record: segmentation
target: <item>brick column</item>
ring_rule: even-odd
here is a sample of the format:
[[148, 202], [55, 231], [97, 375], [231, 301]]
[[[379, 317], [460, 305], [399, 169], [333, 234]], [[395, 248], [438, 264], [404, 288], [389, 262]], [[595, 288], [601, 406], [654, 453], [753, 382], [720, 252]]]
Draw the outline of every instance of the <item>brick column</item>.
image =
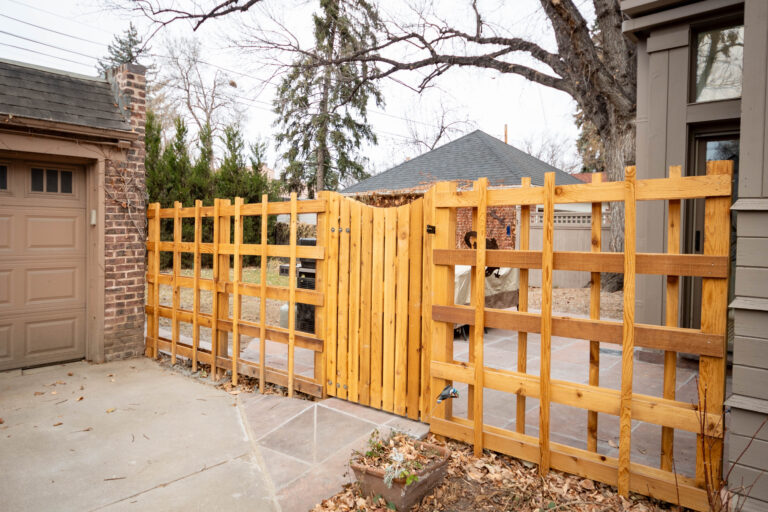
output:
[[140, 356], [144, 350], [144, 316], [146, 205], [145, 170], [144, 165], [145, 153], [146, 83], [144, 66], [133, 64], [125, 64], [108, 72], [107, 78], [112, 85], [117, 104], [134, 132], [139, 135], [125, 150], [125, 161], [105, 160], [105, 309], [104, 328], [105, 360], [113, 360]]

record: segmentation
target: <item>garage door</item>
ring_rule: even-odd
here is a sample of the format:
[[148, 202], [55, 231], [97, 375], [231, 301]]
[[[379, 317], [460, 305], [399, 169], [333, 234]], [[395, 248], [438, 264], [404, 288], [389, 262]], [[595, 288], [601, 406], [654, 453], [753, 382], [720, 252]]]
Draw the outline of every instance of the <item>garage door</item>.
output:
[[25, 367], [80, 358], [85, 356], [86, 202], [84, 170], [76, 167], [0, 160], [0, 370]]

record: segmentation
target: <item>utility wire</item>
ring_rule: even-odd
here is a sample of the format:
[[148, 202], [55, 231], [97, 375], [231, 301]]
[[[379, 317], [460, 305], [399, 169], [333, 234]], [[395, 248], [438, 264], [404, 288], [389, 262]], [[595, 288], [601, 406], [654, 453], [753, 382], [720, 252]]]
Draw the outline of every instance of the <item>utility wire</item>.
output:
[[15, 17], [0, 13], [0, 16], [23, 24], [54, 33], [60, 35], [74, 39], [90, 43], [104, 47], [106, 45], [104, 43], [91, 40], [80, 37], [62, 32], [29, 22], [23, 20]]
[[0, 45], [17, 49], [41, 55], [73, 63], [88, 67], [93, 69], [93, 64], [87, 64], [77, 61], [58, 56], [48, 53], [42, 52], [35, 50], [7, 43], [1, 42], [0, 41]]
[[48, 10], [16, 0], [6, 0], [21, 6], [41, 12], [54, 16], [58, 18], [63, 18], [79, 24], [80, 25], [99, 31], [103, 33], [112, 35], [112, 33], [102, 28], [89, 25], [80, 21], [76, 18], [64, 16], [62, 14]]
[[72, 50], [71, 50], [47, 43], [42, 42], [34, 39], [25, 37], [2, 30], [0, 30], [0, 33], [13, 37], [37, 44], [52, 48], [58, 50], [77, 55], [97, 60], [100, 58], [86, 54]]

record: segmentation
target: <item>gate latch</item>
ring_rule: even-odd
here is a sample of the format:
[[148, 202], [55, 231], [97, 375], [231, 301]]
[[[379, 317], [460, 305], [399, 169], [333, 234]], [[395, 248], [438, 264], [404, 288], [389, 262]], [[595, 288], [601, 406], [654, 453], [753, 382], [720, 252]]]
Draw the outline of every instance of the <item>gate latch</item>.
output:
[[426, 229], [426, 233], [429, 234], [435, 234], [436, 232], [436, 227], [433, 225], [431, 225], [427, 224]]

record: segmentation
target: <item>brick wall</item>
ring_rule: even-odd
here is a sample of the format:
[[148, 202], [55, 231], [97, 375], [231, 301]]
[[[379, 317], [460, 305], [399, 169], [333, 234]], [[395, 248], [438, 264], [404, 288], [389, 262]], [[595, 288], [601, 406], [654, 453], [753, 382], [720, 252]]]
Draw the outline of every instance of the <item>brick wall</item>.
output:
[[111, 360], [140, 356], [144, 351], [145, 227], [146, 194], [144, 161], [145, 155], [144, 139], [146, 108], [146, 94], [145, 67], [129, 64], [112, 70], [108, 76], [116, 95], [116, 100], [138, 137], [126, 150], [125, 162], [107, 160], [105, 172], [105, 317], [104, 324], [105, 360]]
[[[486, 234], [487, 238], [495, 238], [498, 244], [500, 249], [514, 249], [516, 232], [516, 210], [515, 206], [488, 207], [488, 212], [486, 224]], [[458, 208], [457, 213], [456, 247], [466, 249], [467, 247], [464, 241], [465, 232], [472, 231], [472, 209], [468, 208]], [[507, 235], [507, 226], [509, 226], [510, 231]]]

